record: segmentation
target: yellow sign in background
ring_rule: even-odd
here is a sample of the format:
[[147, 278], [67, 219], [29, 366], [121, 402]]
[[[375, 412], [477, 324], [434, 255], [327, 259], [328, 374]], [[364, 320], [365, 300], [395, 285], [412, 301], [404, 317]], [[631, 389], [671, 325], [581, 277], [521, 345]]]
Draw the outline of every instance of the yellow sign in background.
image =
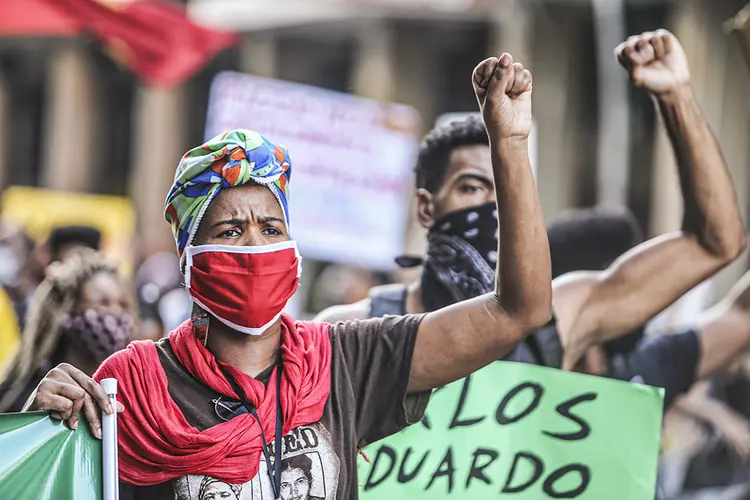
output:
[[14, 310], [13, 305], [6, 293], [0, 288], [0, 382], [4, 381], [8, 371], [21, 345], [21, 333], [19, 327], [19, 322]]
[[102, 251], [116, 259], [124, 275], [133, 275], [133, 245], [136, 228], [136, 215], [131, 200], [124, 197], [86, 194], [16, 186], [8, 188], [0, 201], [0, 212], [3, 217], [20, 225], [37, 241], [44, 241], [54, 227], [69, 225], [83, 225], [95, 227], [102, 232]]

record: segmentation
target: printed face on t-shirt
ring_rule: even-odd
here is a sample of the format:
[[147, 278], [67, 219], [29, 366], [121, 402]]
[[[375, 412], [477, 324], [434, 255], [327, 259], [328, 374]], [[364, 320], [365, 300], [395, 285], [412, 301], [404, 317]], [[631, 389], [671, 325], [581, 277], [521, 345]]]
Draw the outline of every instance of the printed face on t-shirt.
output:
[[210, 485], [202, 496], [200, 500], [223, 500], [221, 499], [239, 500], [238, 497], [228, 484], [221, 482], [215, 482]]
[[309, 497], [310, 481], [302, 469], [297, 468], [282, 470], [281, 477], [281, 486], [280, 495], [282, 500], [307, 500]]

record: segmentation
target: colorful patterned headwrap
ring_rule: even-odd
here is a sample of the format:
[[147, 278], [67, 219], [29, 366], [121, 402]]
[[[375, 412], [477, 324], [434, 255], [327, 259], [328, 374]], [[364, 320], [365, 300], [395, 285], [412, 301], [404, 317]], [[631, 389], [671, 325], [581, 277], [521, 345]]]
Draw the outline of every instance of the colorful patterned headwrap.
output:
[[266, 139], [258, 133], [250, 130], [238, 129], [220, 134], [204, 144], [189, 151], [184, 155], [177, 168], [174, 183], [166, 199], [165, 218], [172, 226], [179, 256], [192, 243], [203, 215], [212, 200], [221, 189], [241, 186], [250, 182], [266, 186], [270, 189], [281, 205], [288, 231], [290, 230], [288, 208], [288, 185], [291, 175], [291, 162], [287, 149]]

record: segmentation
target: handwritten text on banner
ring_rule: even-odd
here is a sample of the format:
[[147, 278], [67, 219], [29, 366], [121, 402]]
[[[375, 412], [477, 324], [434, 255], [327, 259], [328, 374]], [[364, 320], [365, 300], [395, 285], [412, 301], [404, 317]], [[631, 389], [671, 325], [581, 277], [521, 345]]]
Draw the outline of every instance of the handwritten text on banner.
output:
[[654, 498], [662, 413], [663, 390], [656, 388], [519, 363], [496, 362], [469, 377], [438, 390], [433, 394], [423, 421], [366, 448], [369, 464], [360, 457], [358, 463], [361, 499], [407, 500], [414, 499], [447, 500], [499, 498], [518, 500], [572, 498], [583, 500], [649, 500]]

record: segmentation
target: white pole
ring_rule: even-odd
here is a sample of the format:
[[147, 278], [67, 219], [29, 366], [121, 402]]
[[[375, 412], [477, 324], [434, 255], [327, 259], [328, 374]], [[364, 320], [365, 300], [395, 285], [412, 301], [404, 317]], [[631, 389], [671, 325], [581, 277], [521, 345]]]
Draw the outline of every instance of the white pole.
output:
[[103, 463], [103, 500], [119, 500], [118, 460], [117, 443], [117, 403], [116, 399], [117, 391], [117, 380], [113, 378], [109, 378], [101, 380], [101, 385], [109, 397], [114, 412], [110, 415], [103, 413], [102, 418]]

